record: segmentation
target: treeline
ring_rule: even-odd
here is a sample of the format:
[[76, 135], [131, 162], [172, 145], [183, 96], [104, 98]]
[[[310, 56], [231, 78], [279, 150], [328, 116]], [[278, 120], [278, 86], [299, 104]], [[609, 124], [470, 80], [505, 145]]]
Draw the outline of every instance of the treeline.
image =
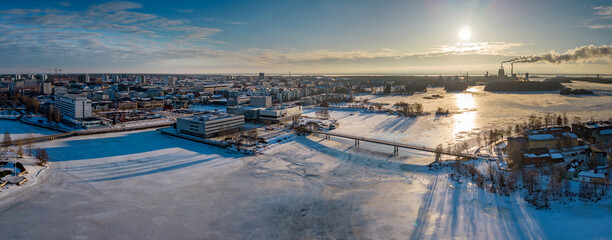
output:
[[20, 105], [24, 106], [26, 109], [26, 111], [37, 114], [40, 113], [40, 103], [36, 97], [34, 96], [23, 95], [18, 93], [14, 94], [10, 93], [1, 93], [0, 96], [0, 102], [4, 104], [7, 104], [13, 107], [17, 107]]
[[486, 85], [484, 89], [486, 91], [513, 91], [517, 92], [532, 91], [550, 91], [563, 89], [563, 85], [558, 82], [535, 82], [537, 81], [530, 82], [508, 81], [500, 81], [496, 82], [491, 82]]
[[558, 77], [554, 78], [550, 78], [545, 80], [546, 81], [553, 81], [558, 82], [569, 83], [573, 81], [582, 81], [595, 83], [612, 84], [612, 78], [604, 78], [586, 77]]
[[395, 93], [398, 94], [411, 94], [417, 92], [426, 92], [429, 85], [428, 83], [424, 82], [410, 82], [402, 85], [394, 85], [389, 83], [385, 84], [383, 91], [384, 94], [387, 95]]
[[577, 191], [572, 188], [568, 179], [564, 177], [567, 173], [565, 167], [552, 165], [550, 168], [546, 168], [541, 171], [531, 170], [520, 173], [516, 171], [508, 172], [499, 171], [494, 165], [489, 164], [485, 172], [480, 172], [474, 165], [458, 162], [454, 162], [449, 165], [455, 171], [449, 175], [453, 180], [460, 181], [462, 177], [472, 180], [477, 186], [490, 192], [508, 196], [518, 190], [523, 190], [524, 199], [532, 206], [545, 209], [550, 208], [551, 202], [556, 201], [562, 202], [573, 201], [576, 199], [587, 202], [596, 202], [602, 199], [607, 195], [609, 186], [605, 184], [598, 184], [585, 182], [581, 182]]
[[594, 92], [586, 89], [576, 89], [574, 90], [570, 88], [565, 88], [560, 91], [561, 96], [562, 95], [579, 95], [594, 94]]
[[399, 109], [397, 111], [400, 116], [410, 117], [414, 117], [423, 114], [423, 107], [421, 103], [413, 103], [397, 102], [393, 105]]

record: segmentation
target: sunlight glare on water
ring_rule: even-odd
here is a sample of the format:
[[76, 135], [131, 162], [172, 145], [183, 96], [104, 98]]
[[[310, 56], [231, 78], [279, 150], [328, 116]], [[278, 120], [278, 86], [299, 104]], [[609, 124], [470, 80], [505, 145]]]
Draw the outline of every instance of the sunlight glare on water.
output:
[[476, 108], [475, 100], [471, 93], [461, 93], [455, 95], [456, 101], [456, 107], [462, 112], [453, 115], [454, 125], [453, 130], [453, 134], [456, 135], [461, 133], [468, 132], [475, 128], [476, 115], [475, 106]]
[[456, 101], [456, 107], [463, 111], [465, 110], [469, 110], [475, 108], [475, 102], [474, 98], [471, 93], [460, 93], [455, 95]]

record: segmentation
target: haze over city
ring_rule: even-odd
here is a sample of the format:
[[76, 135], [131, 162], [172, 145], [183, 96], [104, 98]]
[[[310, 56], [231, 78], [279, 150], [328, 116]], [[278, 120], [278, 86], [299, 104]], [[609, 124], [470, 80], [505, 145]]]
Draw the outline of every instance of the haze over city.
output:
[[[612, 8], [609, 1], [557, 1], [553, 3], [542, 1], [477, 0], [463, 1], [446, 0], [424, 1], [309, 1], [82, 1], [7, 1], [0, 6], [0, 53], [0, 73], [48, 72], [58, 66], [66, 73], [132, 72], [139, 73], [228, 73], [243, 74], [263, 71], [278, 74], [398, 74], [458, 74], [467, 72], [482, 75], [486, 71], [495, 72], [500, 62], [514, 57], [544, 54], [552, 51], [559, 53], [585, 46], [609, 47], [612, 28]], [[611, 74], [609, 55], [560, 63], [517, 64], [519, 71], [544, 74]]]

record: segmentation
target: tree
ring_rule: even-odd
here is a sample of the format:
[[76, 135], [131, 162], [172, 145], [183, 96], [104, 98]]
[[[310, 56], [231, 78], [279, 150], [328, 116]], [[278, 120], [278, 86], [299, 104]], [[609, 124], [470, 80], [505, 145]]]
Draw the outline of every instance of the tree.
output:
[[506, 130], [506, 137], [511, 137], [513, 130], [512, 132], [512, 127], [513, 126], [509, 125]]
[[319, 108], [315, 113], [315, 114], [318, 118], [325, 119], [329, 119], [330, 115], [329, 116], [329, 112], [327, 108]]
[[17, 149], [16, 153], [21, 157], [23, 157], [24, 153], [23, 145], [21, 140], [16, 140]]
[[538, 190], [539, 184], [538, 178], [538, 174], [537, 172], [533, 170], [529, 170], [523, 174], [523, 181], [524, 187], [528, 189], [528, 193], [531, 197]]
[[436, 147], [435, 157], [435, 161], [437, 162], [439, 161], [441, 157], [441, 153], [443, 152], [443, 146], [444, 145], [440, 144]]
[[258, 132], [257, 128], [252, 128], [254, 129], [248, 130], [246, 135], [247, 137], [251, 142], [252, 143], [256, 143], [258, 139]]
[[7, 130], [4, 134], [4, 136], [3, 143], [8, 144], [10, 141], [11, 143], [11, 136], [9, 132]]
[[[27, 145], [28, 143], [27, 147], [29, 157], [30, 156], [32, 156], [32, 141], [30, 140], [28, 140]], [[32, 131], [31, 133], [30, 131], [27, 135], [26, 139], [32, 139], [33, 137]]]
[[49, 158], [48, 155], [47, 151], [44, 149], [37, 149], [36, 152], [36, 157], [39, 161], [38, 160], [38, 165], [45, 165], [48, 161]]
[[384, 93], [385, 95], [389, 95], [391, 93], [392, 89], [390, 84], [386, 84], [384, 88]]

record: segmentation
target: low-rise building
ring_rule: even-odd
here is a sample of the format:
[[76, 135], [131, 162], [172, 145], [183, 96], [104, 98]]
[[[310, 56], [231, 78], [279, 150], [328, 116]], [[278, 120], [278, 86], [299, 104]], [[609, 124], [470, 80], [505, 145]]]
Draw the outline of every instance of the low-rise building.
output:
[[176, 126], [179, 133], [200, 137], [206, 138], [225, 135], [226, 134], [239, 131], [244, 128], [244, 116], [240, 115], [235, 115], [223, 113], [216, 113], [212, 114], [207, 114], [190, 116], [177, 119]]
[[259, 120], [260, 114], [259, 116], [259, 111], [263, 109], [265, 108], [262, 108], [246, 106], [244, 107], [227, 107], [227, 113], [232, 114], [239, 115], [243, 115], [246, 120], [256, 121]]
[[259, 111], [260, 120], [266, 123], [281, 123], [285, 122], [298, 120], [301, 116], [302, 110], [302, 106], [295, 106], [291, 107], [284, 107], [263, 109]]
[[597, 122], [589, 122], [576, 124], [572, 124], [572, 132], [573, 132], [583, 139], [592, 143], [612, 141], [612, 122], [608, 121], [599, 121]]
[[578, 145], [578, 138], [576, 134], [568, 132], [563, 132], [561, 133], [556, 133], [532, 134], [527, 136], [528, 141], [528, 145], [530, 149], [535, 148], [546, 148], [550, 149], [557, 148], [563, 148], [574, 147]]
[[610, 184], [610, 181], [603, 172], [585, 171], [581, 171], [578, 175], [578, 180], [585, 182], [601, 184]]

